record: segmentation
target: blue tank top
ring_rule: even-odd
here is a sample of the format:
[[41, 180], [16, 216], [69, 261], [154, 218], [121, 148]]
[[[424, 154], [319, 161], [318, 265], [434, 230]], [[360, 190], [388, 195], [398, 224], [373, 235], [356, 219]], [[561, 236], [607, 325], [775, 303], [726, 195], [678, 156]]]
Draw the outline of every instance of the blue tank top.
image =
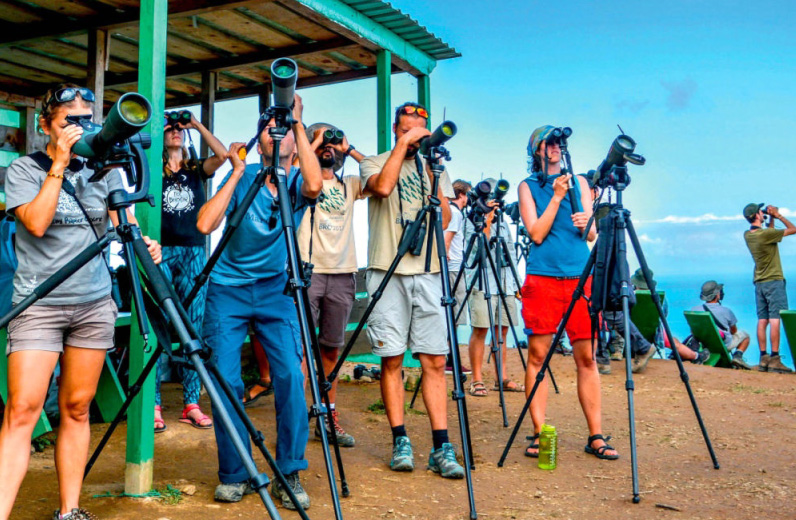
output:
[[[539, 246], [532, 242], [529, 256], [526, 265], [526, 274], [557, 277], [572, 277], [580, 275], [588, 260], [589, 250], [586, 242], [581, 239], [581, 233], [573, 224], [571, 218], [571, 205], [569, 197], [565, 197], [560, 204], [550, 231]], [[558, 175], [550, 175], [542, 187], [538, 180], [534, 174], [524, 180], [529, 188], [535, 203], [537, 218], [541, 217], [554, 195], [553, 184]], [[575, 180], [575, 193], [580, 196], [580, 184]]]

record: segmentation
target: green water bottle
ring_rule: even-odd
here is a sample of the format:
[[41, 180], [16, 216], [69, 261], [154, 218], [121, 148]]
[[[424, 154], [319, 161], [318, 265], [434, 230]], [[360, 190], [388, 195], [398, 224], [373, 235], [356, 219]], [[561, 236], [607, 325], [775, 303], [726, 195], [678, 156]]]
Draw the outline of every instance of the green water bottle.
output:
[[543, 424], [540, 434], [539, 441], [539, 447], [538, 468], [546, 470], [552, 470], [556, 468], [557, 462], [557, 435], [555, 427], [551, 425]]

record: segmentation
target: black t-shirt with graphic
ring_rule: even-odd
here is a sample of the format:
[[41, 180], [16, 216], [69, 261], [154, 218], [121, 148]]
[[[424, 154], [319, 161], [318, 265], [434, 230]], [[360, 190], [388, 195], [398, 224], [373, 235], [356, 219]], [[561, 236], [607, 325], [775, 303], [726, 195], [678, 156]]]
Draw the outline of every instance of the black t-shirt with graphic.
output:
[[161, 240], [162, 246], [204, 246], [206, 237], [196, 229], [198, 211], [206, 203], [206, 196], [203, 181], [205, 177], [201, 165], [195, 171], [184, 168], [170, 175], [164, 173], [162, 188], [162, 209]]

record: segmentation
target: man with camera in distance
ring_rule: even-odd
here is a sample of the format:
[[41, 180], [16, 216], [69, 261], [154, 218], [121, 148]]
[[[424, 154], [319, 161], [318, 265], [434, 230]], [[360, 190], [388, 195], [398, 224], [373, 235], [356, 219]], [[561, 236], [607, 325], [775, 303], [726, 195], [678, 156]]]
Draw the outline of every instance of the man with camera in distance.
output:
[[[526, 279], [522, 289], [522, 314], [529, 339], [528, 361], [526, 375], [526, 398], [529, 393], [556, 331], [565, 313], [589, 256], [588, 247], [581, 237], [588, 224], [592, 210], [592, 197], [586, 180], [581, 177], [561, 173], [562, 154], [559, 141], [554, 138], [554, 126], [546, 125], [533, 131], [528, 146], [530, 176], [519, 186], [520, 210], [523, 222], [533, 240], [526, 266]], [[572, 347], [577, 370], [578, 395], [588, 425], [589, 435], [585, 451], [602, 459], [616, 459], [620, 456], [602, 437], [600, 382], [591, 339], [591, 320], [585, 299], [581, 298], [576, 304], [565, 327]], [[534, 433], [525, 455], [538, 458], [538, 436], [545, 419], [548, 386], [545, 378], [540, 384], [531, 405]], [[568, 194], [568, 184], [572, 179], [574, 195], [579, 196], [583, 211], [573, 212], [572, 208], [575, 203]], [[591, 293], [591, 278], [584, 287], [584, 296], [589, 297]], [[593, 225], [586, 235], [588, 240], [594, 239], [596, 231]]]
[[[355, 298], [357, 265], [353, 223], [354, 203], [363, 197], [359, 175], [338, 176], [346, 158], [350, 156], [358, 163], [365, 157], [348, 142], [346, 136], [330, 139], [324, 135], [329, 131], [343, 133], [330, 125], [317, 123], [307, 128], [308, 138], [312, 139], [312, 148], [320, 164], [323, 186], [318, 202], [305, 213], [297, 232], [301, 258], [313, 265], [310, 285], [308, 293], [314, 323], [319, 329], [318, 339], [326, 375], [332, 370], [337, 362], [340, 348], [344, 346], [346, 327]], [[356, 440], [341, 427], [335, 402], [338, 381], [336, 377], [329, 392], [331, 425], [339, 445], [343, 447], [353, 447]], [[320, 439], [320, 432], [316, 426], [315, 437]]]
[[[402, 379], [402, 363], [407, 346], [421, 363], [423, 373], [422, 384], [423, 398], [431, 424], [434, 449], [429, 458], [429, 468], [447, 478], [464, 478], [464, 470], [456, 461], [454, 450], [448, 439], [445, 368], [445, 358], [449, 350], [444, 314], [441, 304], [442, 292], [439, 275], [439, 258], [432, 255], [430, 272], [425, 272], [426, 246], [425, 233], [420, 233], [411, 250], [400, 262], [381, 299], [369, 317], [367, 332], [373, 353], [382, 358], [381, 392], [393, 436], [393, 452], [390, 466], [393, 471], [412, 471], [414, 467], [412, 447], [404, 425], [404, 389]], [[455, 196], [447, 172], [441, 174], [436, 194], [431, 193], [433, 175], [428, 165], [418, 154], [421, 140], [430, 135], [427, 125], [429, 115], [426, 108], [414, 103], [405, 103], [397, 108], [393, 128], [396, 140], [393, 150], [366, 158], [360, 164], [362, 183], [369, 198], [369, 236], [367, 286], [370, 295], [377, 289], [397, 253], [403, 230], [422, 208], [428, 195], [439, 197], [443, 228], [447, 227], [452, 216], [447, 197]]]
[[[784, 373], [789, 373], [793, 371], [782, 363], [779, 354], [780, 332], [780, 311], [788, 309], [786, 286], [779, 253], [778, 244], [783, 237], [796, 234], [796, 227], [780, 213], [778, 207], [762, 204], [750, 203], [743, 209], [743, 214], [751, 226], [744, 234], [745, 241], [755, 263], [754, 280], [758, 320], [757, 335], [760, 352], [759, 370]], [[767, 345], [766, 330], [770, 324], [771, 355], [767, 355]], [[775, 229], [775, 219], [781, 221], [787, 228]], [[763, 228], [766, 214], [770, 216], [767, 228]]]
[[[458, 178], [452, 185], [455, 197], [449, 199], [451, 210], [451, 219], [444, 231], [445, 244], [448, 260], [451, 289], [453, 291], [455, 281], [461, 269], [465, 244], [464, 237], [464, 226], [465, 218], [464, 209], [467, 204], [467, 194], [472, 188], [471, 183]], [[456, 300], [455, 313], [460, 316], [456, 321], [456, 327], [466, 322], [467, 312], [460, 312], [460, 308], [466, 304], [466, 280], [464, 277], [452, 295]], [[446, 366], [446, 373], [453, 374], [452, 360], [449, 356]], [[462, 373], [466, 374], [470, 372], [469, 368], [462, 366]]]
[[[276, 196], [277, 188], [270, 174], [210, 275], [203, 329], [203, 337], [213, 351], [214, 358], [220, 372], [241, 400], [244, 390], [241, 375], [241, 347], [250, 323], [270, 362], [275, 398], [277, 428], [276, 461], [304, 510], [310, 506], [309, 498], [301, 486], [297, 472], [308, 468], [304, 455], [308, 435], [307, 408], [304, 393], [304, 376], [301, 369], [303, 354], [296, 309], [292, 298], [284, 294], [287, 278], [287, 254]], [[210, 234], [236, 209], [259, 171], [272, 156], [275, 144], [268, 130], [276, 124], [272, 119], [258, 137], [258, 151], [262, 157], [261, 164], [246, 165], [238, 155], [244, 143], [232, 143], [229, 158], [233, 168], [215, 194], [198, 212], [197, 227], [201, 233]], [[287, 169], [297, 153], [300, 168], [291, 168], [287, 180], [294, 221], [299, 221], [307, 207], [322, 191], [322, 178], [320, 168], [301, 121], [303, 109], [301, 98], [295, 94], [292, 127], [281, 142], [279, 162]], [[252, 491], [242, 462], [223, 428], [215, 422], [215, 431], [218, 448], [220, 486], [216, 487], [215, 497], [217, 501], [236, 502]], [[270, 491], [289, 509], [296, 509], [276, 481]], [[233, 414], [232, 419], [241, 438], [248, 439], [248, 433], [241, 421]], [[231, 410], [231, 405], [223, 397], [222, 405]]]

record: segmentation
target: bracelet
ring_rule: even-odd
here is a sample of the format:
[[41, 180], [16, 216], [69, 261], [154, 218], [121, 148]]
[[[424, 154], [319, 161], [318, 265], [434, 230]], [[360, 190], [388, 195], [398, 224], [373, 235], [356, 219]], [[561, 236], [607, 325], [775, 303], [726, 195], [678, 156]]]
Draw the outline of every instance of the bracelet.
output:
[[344, 154], [347, 158], [349, 156], [352, 151], [356, 149], [353, 145], [349, 145], [349, 147]]
[[48, 177], [52, 177], [58, 179], [62, 179], [64, 178], [64, 174], [63, 173], [59, 174], [56, 174], [50, 171], [47, 174]]

